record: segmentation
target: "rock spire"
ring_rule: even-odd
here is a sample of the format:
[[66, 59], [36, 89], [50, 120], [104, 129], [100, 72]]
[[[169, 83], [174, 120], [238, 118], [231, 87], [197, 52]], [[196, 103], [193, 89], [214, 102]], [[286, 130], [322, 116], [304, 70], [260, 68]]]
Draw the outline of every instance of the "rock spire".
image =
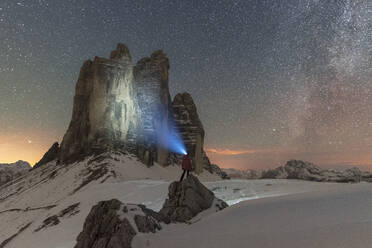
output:
[[81, 69], [79, 77], [76, 85], [72, 117], [70, 124], [61, 144], [60, 159], [63, 162], [71, 162], [87, 155], [109, 149], [120, 149], [129, 147], [134, 145], [133, 135], [137, 133], [136, 130], [138, 122], [138, 106], [136, 93], [133, 82], [133, 68], [128, 48], [123, 44], [118, 44], [117, 49], [111, 52], [110, 59], [96, 57], [93, 61], [89, 60], [85, 62]]

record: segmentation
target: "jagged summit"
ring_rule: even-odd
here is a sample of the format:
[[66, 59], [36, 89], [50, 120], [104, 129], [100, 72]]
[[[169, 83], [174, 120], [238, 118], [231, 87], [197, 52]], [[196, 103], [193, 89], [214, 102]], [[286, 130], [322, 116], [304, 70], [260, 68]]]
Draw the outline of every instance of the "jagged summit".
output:
[[116, 50], [113, 50], [110, 55], [110, 59], [117, 60], [126, 61], [131, 62], [132, 60], [129, 49], [125, 44], [119, 43], [118, 42]]

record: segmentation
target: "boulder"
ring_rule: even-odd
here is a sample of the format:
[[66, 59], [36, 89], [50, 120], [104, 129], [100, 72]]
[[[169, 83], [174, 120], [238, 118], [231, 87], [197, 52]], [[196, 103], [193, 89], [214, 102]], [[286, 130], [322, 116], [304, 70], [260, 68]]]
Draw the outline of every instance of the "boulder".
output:
[[76, 244], [74, 248], [130, 248], [132, 240], [137, 233], [154, 233], [162, 228], [160, 223], [166, 221], [161, 215], [149, 209], [142, 205], [128, 204], [124, 204], [116, 199], [112, 199], [112, 200], [100, 202], [92, 208], [85, 221], [82, 232], [78, 235]]
[[169, 189], [168, 197], [159, 213], [164, 216], [168, 217], [171, 222], [184, 222], [188, 221], [201, 212], [210, 208], [215, 207], [217, 211], [224, 208], [228, 206], [225, 202], [215, 197], [213, 192], [208, 189], [193, 175], [189, 175], [186, 179], [181, 182], [177, 181], [170, 184]]

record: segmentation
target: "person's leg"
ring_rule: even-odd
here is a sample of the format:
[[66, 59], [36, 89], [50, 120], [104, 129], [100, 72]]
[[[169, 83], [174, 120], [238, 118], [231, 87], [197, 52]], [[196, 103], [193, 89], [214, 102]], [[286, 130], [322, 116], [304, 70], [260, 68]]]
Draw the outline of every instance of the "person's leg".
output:
[[187, 170], [187, 178], [189, 176], [190, 172], [190, 170]]
[[180, 181], [182, 181], [185, 175], [186, 171], [187, 170], [183, 170], [182, 177], [181, 175]]

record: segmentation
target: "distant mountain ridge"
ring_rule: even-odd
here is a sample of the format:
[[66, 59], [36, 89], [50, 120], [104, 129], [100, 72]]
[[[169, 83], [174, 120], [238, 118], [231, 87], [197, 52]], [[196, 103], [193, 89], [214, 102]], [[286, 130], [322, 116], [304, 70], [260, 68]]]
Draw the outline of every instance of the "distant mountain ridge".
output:
[[326, 182], [362, 182], [360, 181], [372, 182], [372, 173], [362, 171], [356, 167], [351, 168], [340, 171], [327, 169], [323, 169], [316, 165], [312, 163], [299, 160], [290, 160], [283, 166], [281, 166], [274, 169], [256, 170], [252, 170], [222, 169], [231, 179], [295, 179], [311, 181]]
[[1, 186], [14, 179], [25, 174], [32, 168], [29, 163], [25, 161], [19, 160], [19, 161], [12, 163], [0, 163], [0, 186]]

